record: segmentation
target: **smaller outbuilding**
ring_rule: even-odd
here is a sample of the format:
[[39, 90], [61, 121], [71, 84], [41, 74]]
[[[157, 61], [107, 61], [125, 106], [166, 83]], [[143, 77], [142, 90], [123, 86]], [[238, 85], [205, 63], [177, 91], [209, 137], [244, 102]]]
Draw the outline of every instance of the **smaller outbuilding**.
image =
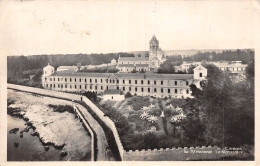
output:
[[107, 89], [109, 90], [105, 90], [103, 95], [103, 99], [105, 100], [109, 100], [120, 101], [124, 100], [125, 98], [123, 94], [121, 94], [121, 91], [117, 89]]

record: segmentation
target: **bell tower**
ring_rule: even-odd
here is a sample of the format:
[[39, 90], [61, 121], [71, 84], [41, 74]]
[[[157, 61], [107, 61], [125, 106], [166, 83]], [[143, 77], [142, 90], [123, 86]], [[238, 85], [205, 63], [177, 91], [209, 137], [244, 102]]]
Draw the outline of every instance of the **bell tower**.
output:
[[149, 57], [150, 62], [152, 59], [157, 58], [157, 53], [159, 49], [159, 42], [155, 36], [154, 34], [152, 38], [152, 40], [151, 38], [149, 45], [150, 43]]

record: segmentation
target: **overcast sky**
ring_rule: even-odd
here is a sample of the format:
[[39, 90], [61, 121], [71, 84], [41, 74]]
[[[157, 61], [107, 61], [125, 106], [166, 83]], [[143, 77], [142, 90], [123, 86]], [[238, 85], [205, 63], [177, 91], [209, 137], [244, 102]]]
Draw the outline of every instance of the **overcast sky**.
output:
[[0, 45], [12, 55], [52, 54], [63, 53], [61, 54], [76, 53], [101, 53], [125, 51], [145, 51], [149, 49], [148, 43], [154, 33], [160, 42], [160, 47], [164, 50], [193, 49], [225, 49], [248, 48], [254, 48], [254, 21], [256, 1], [195, 1], [155, 1], [126, 1], [122, 2], [118, 1], [54, 1], [22, 1], [0, 2], [0, 26], [1, 30]]

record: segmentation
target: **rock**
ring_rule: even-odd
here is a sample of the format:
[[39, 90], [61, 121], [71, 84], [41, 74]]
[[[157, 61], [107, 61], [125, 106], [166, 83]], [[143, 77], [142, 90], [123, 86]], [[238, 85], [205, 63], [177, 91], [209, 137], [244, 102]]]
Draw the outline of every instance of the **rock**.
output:
[[11, 130], [8, 132], [11, 134], [16, 134], [19, 130], [19, 128], [15, 128]]
[[29, 131], [31, 127], [29, 126], [27, 126], [24, 130], [24, 132], [28, 132]]
[[30, 134], [33, 136], [37, 136], [38, 133], [34, 131]]
[[67, 154], [67, 152], [66, 151], [62, 151], [60, 155], [61, 156], [66, 156]]
[[18, 142], [15, 142], [14, 145], [16, 148], [20, 145], [19, 144]]
[[44, 147], [46, 152], [47, 151], [49, 150], [49, 146], [46, 146]]

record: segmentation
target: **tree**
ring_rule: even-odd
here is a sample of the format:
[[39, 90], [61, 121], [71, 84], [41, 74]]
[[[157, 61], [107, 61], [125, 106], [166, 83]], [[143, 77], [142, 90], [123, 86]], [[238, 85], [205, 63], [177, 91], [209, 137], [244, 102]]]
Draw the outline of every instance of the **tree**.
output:
[[129, 98], [133, 96], [132, 95], [130, 92], [128, 92], [125, 94], [125, 98]]

